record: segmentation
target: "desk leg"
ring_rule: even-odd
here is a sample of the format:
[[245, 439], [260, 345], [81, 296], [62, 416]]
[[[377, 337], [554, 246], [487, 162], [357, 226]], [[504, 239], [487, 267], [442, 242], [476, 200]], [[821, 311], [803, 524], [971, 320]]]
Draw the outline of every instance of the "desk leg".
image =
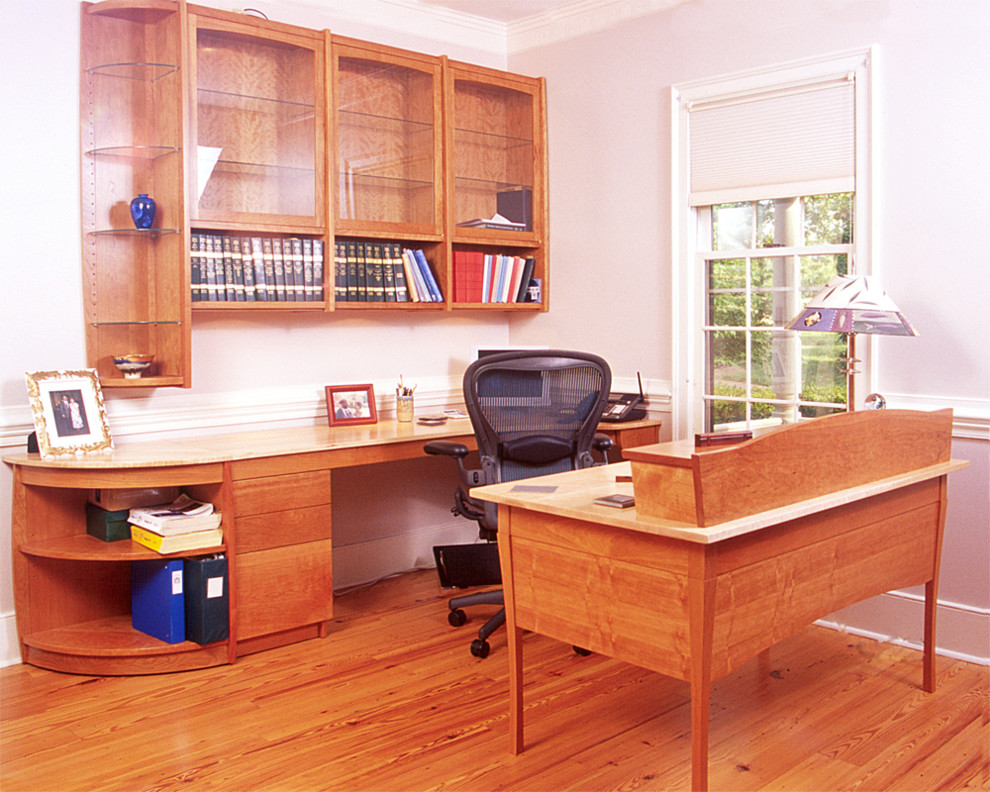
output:
[[699, 547], [689, 560], [689, 594], [691, 715], [692, 769], [692, 792], [708, 792], [708, 765], [710, 702], [712, 674], [712, 637], [714, 622], [716, 579], [711, 573], [710, 562], [705, 548]]
[[925, 584], [924, 646], [923, 659], [923, 688], [925, 692], [932, 693], [936, 690], [935, 647], [937, 600], [942, 544], [947, 506], [947, 476], [941, 476], [940, 481], [940, 493], [939, 512], [937, 517], [935, 550], [933, 561], [933, 578]]
[[511, 751], [514, 756], [520, 754], [524, 750], [523, 717], [523, 667], [522, 630], [517, 627], [515, 618], [513, 584], [512, 540], [511, 536], [512, 512], [510, 507], [499, 504], [498, 510], [500, 571], [502, 576], [509, 658], [510, 710], [510, 731]]
[[510, 709], [510, 729], [511, 749], [512, 755], [519, 755], [524, 749], [523, 696], [522, 661], [522, 631], [511, 625], [508, 629], [509, 633], [508, 647], [509, 655]]

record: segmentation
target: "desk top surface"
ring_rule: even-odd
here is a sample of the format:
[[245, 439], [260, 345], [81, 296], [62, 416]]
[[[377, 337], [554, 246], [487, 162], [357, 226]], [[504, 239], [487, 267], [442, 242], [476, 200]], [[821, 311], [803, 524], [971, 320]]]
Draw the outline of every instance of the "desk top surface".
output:
[[[444, 424], [432, 425], [386, 419], [370, 425], [308, 426], [248, 431], [237, 433], [204, 434], [180, 438], [116, 443], [111, 452], [43, 459], [38, 453], [16, 453], [3, 456], [3, 461], [10, 465], [51, 469], [89, 470], [164, 467], [220, 463], [231, 461], [295, 454], [338, 451], [412, 443], [420, 444], [437, 439], [474, 438], [470, 420], [466, 418], [450, 418]], [[602, 424], [601, 431], [614, 431], [658, 425], [658, 420], [645, 420], [620, 424]]]
[[2, 460], [8, 464], [32, 467], [82, 469], [110, 469], [220, 463], [227, 461], [405, 443], [473, 436], [469, 419], [450, 419], [440, 425], [430, 425], [386, 419], [372, 425], [331, 426], [309, 426], [249, 431], [238, 433], [206, 434], [180, 438], [117, 443], [111, 452], [43, 459], [38, 453], [6, 454]]
[[945, 462], [785, 506], [702, 528], [686, 523], [652, 517], [639, 516], [635, 507], [623, 509], [594, 504], [595, 498], [615, 493], [634, 495], [632, 482], [616, 482], [617, 476], [630, 477], [631, 463], [624, 462], [525, 480], [472, 488], [471, 494], [481, 499], [551, 515], [615, 526], [629, 530], [677, 539], [699, 544], [711, 544], [762, 529], [783, 522], [839, 506], [943, 475], [967, 467], [966, 460], [950, 460]]

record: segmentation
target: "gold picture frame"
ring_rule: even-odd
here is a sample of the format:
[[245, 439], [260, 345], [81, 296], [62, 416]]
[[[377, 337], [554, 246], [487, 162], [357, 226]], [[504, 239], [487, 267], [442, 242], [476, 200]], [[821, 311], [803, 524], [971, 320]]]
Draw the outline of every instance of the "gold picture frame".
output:
[[25, 372], [28, 393], [40, 454], [45, 459], [99, 452], [109, 453], [113, 447], [106, 411], [97, 371], [93, 369]]

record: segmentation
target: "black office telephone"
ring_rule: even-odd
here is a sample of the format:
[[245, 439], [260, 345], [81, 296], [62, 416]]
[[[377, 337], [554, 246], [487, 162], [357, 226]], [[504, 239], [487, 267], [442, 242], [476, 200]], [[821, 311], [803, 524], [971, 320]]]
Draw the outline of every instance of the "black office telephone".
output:
[[644, 418], [647, 410], [637, 405], [645, 404], [645, 399], [643, 394], [641, 378], [638, 371], [637, 376], [639, 387], [639, 393], [611, 393], [603, 412], [601, 420], [605, 422], [622, 422], [636, 420]]

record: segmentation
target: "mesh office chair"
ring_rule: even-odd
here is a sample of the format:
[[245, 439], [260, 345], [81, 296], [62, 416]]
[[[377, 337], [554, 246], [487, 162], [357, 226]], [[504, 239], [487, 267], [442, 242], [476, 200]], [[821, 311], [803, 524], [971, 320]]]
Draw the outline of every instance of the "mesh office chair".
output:
[[[450, 441], [431, 441], [423, 447], [427, 453], [455, 457], [461, 479], [452, 511], [479, 523], [481, 536], [488, 543], [433, 548], [442, 585], [462, 586], [501, 583], [496, 549], [497, 505], [474, 499], [467, 493], [470, 487], [522, 479], [596, 465], [591, 452], [594, 447], [604, 455], [613, 443], [609, 437], [595, 433], [611, 388], [611, 372], [603, 358], [588, 353], [554, 350], [526, 351], [491, 354], [472, 363], [465, 372], [463, 383], [464, 400], [477, 439], [480, 468], [472, 469], [464, 464], [469, 451], [465, 445]], [[448, 620], [454, 626], [461, 626], [467, 619], [462, 607], [480, 604], [504, 604], [502, 590], [495, 590], [450, 598]], [[487, 638], [506, 621], [504, 608], [484, 624], [470, 647], [472, 655], [485, 658], [491, 650]]]

